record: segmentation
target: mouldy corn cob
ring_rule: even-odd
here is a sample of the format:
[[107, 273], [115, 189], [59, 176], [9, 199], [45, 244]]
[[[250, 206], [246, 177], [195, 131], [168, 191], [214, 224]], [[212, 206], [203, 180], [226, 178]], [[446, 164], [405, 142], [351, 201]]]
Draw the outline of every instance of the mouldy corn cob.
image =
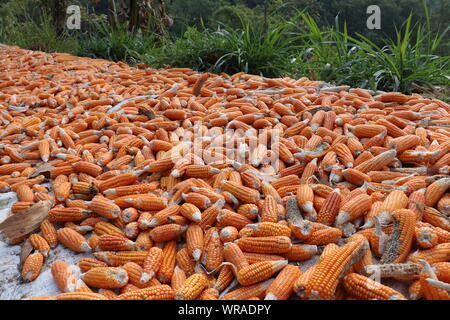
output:
[[380, 261], [381, 264], [390, 263], [402, 263], [407, 257], [411, 248], [415, 231], [415, 214], [411, 210], [405, 209], [399, 209], [394, 211], [393, 216], [394, 221], [393, 224], [393, 231], [386, 245], [386, 248]]

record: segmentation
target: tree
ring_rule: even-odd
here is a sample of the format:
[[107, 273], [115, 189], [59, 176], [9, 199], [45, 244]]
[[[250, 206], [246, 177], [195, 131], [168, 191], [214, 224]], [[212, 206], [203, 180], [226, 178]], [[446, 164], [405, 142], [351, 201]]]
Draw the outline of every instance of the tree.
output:
[[[159, 35], [161, 35], [167, 32], [167, 28], [173, 24], [173, 20], [166, 12], [166, 5], [164, 0], [134, 0], [122, 1], [121, 0], [117, 10], [114, 0], [109, 0], [110, 11], [115, 13], [119, 18], [123, 22], [127, 21], [130, 30], [135, 31], [147, 32], [151, 31]], [[110, 16], [112, 23], [115, 23], [114, 19]]]

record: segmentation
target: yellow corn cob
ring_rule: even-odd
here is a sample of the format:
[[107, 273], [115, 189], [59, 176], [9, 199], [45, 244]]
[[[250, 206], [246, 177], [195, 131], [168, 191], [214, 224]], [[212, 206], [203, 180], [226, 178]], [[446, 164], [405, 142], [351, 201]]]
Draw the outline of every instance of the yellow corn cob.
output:
[[248, 286], [268, 279], [274, 274], [286, 266], [288, 262], [287, 260], [276, 260], [272, 261], [263, 261], [252, 264], [242, 268], [237, 272], [237, 279], [240, 284], [244, 286]]
[[317, 216], [317, 222], [322, 223], [326, 225], [333, 225], [336, 217], [338, 215], [341, 202], [341, 196], [338, 188], [332, 192], [329, 193]]
[[104, 262], [93, 258], [83, 258], [78, 261], [78, 265], [81, 270], [85, 272], [95, 267], [105, 267], [109, 266]]
[[112, 300], [117, 300], [117, 296], [119, 295], [112, 290], [110, 289], [99, 289], [98, 293], [104, 295], [107, 299]]
[[161, 264], [157, 274], [157, 279], [162, 283], [170, 283], [173, 273], [175, 267], [176, 257], [176, 253], [177, 245], [176, 241], [170, 241], [165, 244], [163, 251], [163, 256]]
[[298, 277], [293, 286], [293, 289], [299, 298], [305, 298], [306, 296], [306, 289], [307, 285], [313, 274], [317, 268], [318, 264], [315, 264], [310, 267]]
[[199, 193], [193, 192], [187, 193], [189, 194], [182, 193], [182, 197], [185, 202], [190, 203], [194, 205], [198, 208], [203, 210], [207, 208], [211, 205], [211, 200], [207, 197]]
[[424, 221], [435, 227], [448, 231], [450, 231], [450, 219], [442, 214], [437, 210], [431, 207], [425, 207], [423, 210], [423, 221]]
[[31, 166], [31, 164], [29, 163], [13, 163], [11, 164], [6, 164], [0, 165], [0, 175], [8, 175], [16, 171], [21, 172], [25, 169]]
[[238, 238], [239, 236], [239, 232], [236, 228], [232, 226], [228, 226], [228, 227], [223, 228], [220, 232], [219, 236], [222, 243], [228, 242], [232, 242]]
[[390, 287], [383, 285], [362, 275], [355, 273], [351, 273], [344, 277], [342, 282], [345, 289], [348, 293], [358, 298], [367, 300], [371, 299], [384, 300], [406, 300], [406, 298], [399, 292], [395, 290]]
[[224, 191], [230, 192], [232, 194], [240, 201], [244, 203], [254, 203], [258, 200], [260, 199], [260, 195], [258, 191], [254, 189], [240, 185], [235, 182], [229, 181], [222, 181], [221, 188]]
[[248, 299], [252, 297], [257, 297], [261, 299], [265, 296], [265, 291], [266, 293], [267, 289], [273, 281], [273, 279], [269, 279], [269, 280], [249, 286], [242, 287], [238, 289], [229, 292], [224, 295], [223, 294], [222, 300], [243, 300]]
[[120, 236], [104, 234], [100, 236], [98, 241], [98, 245], [97, 245], [100, 250], [105, 251], [111, 250], [112, 251], [132, 251], [136, 249], [136, 246], [134, 242], [126, 238]]
[[126, 237], [124, 232], [117, 227], [112, 224], [108, 222], [102, 221], [98, 221], [94, 226], [94, 231], [96, 235], [100, 236], [105, 234], [117, 236]]
[[135, 239], [139, 233], [140, 231], [138, 222], [134, 221], [127, 224], [123, 227], [123, 230], [127, 238], [131, 239]]
[[143, 269], [145, 273], [149, 275], [150, 279], [152, 279], [159, 270], [161, 266], [162, 262], [163, 254], [163, 250], [157, 247], [152, 247], [148, 252], [148, 254], [143, 263]]
[[324, 247], [322, 252], [319, 258], [319, 261], [322, 261], [324, 258], [338, 249], [339, 249], [339, 247], [338, 245], [334, 243], [329, 243], [331, 244], [328, 244]]
[[240, 231], [245, 232], [246, 236], [256, 237], [279, 236], [285, 236], [290, 237], [291, 233], [291, 229], [288, 227], [278, 223], [270, 222], [259, 222], [261, 223], [250, 224], [246, 225], [245, 228]]
[[35, 250], [41, 253], [44, 257], [48, 257], [48, 255], [50, 251], [50, 247], [48, 243], [43, 237], [36, 233], [29, 236], [31, 237], [27, 238], [30, 240], [31, 244]]
[[69, 292], [65, 293], [62, 293], [55, 296], [56, 301], [57, 300], [110, 300], [104, 295], [99, 293], [85, 292]]
[[62, 183], [54, 184], [53, 186], [53, 190], [56, 200], [62, 202], [66, 200], [69, 197], [71, 188], [71, 183], [69, 182], [60, 182]]
[[198, 298], [198, 300], [218, 300], [219, 294], [218, 290], [214, 288], [207, 288], [209, 289], [205, 289]]
[[123, 269], [127, 272], [129, 282], [139, 288], [144, 288], [149, 286], [149, 282], [151, 278], [144, 270], [141, 266], [133, 262], [129, 262], [123, 265]]
[[288, 300], [294, 291], [293, 286], [302, 273], [299, 267], [291, 265], [286, 265], [280, 272], [272, 283], [271, 283], [266, 292], [265, 300]]
[[81, 194], [94, 195], [98, 193], [98, 189], [95, 187], [93, 183], [78, 181], [72, 185], [72, 192], [76, 194]]
[[224, 260], [230, 263], [234, 266], [233, 271], [235, 270], [239, 271], [240, 269], [249, 265], [249, 263], [245, 257], [240, 247], [235, 243], [226, 243], [224, 246], [223, 254], [224, 258]]
[[60, 242], [70, 249], [76, 252], [82, 253], [83, 252], [91, 252], [91, 248], [84, 237], [79, 233], [70, 228], [64, 227], [66, 228], [62, 228], [57, 231], [57, 235], [59, 242]]
[[304, 244], [294, 244], [288, 252], [283, 254], [282, 256], [289, 261], [302, 261], [310, 259], [312, 257], [317, 254], [318, 250], [317, 246], [316, 245]]
[[165, 242], [170, 241], [175, 239], [187, 230], [187, 226], [183, 225], [173, 224], [165, 224], [167, 225], [162, 225], [156, 227], [150, 231], [150, 236], [153, 241], [160, 242]]
[[311, 236], [307, 239], [305, 243], [311, 245], [326, 245], [330, 243], [337, 243], [339, 239], [343, 236], [343, 231], [337, 228], [325, 228], [327, 229], [317, 230], [312, 232]]
[[170, 286], [166, 285], [157, 285], [150, 287], [146, 288], [132, 291], [126, 293], [120, 294], [117, 298], [121, 300], [175, 300], [175, 292]]
[[179, 212], [185, 217], [190, 220], [194, 222], [200, 222], [202, 219], [202, 214], [200, 210], [194, 204], [188, 203], [183, 203], [185, 204], [181, 205]]
[[201, 255], [202, 255], [203, 241], [203, 231], [201, 227], [197, 225], [193, 224], [190, 224], [186, 231], [186, 247], [190, 256], [194, 258], [195, 262], [199, 260]]
[[261, 212], [261, 221], [264, 222], [272, 222], [274, 223], [278, 221], [278, 211], [276, 199], [269, 195], [263, 200], [263, 204]]
[[169, 206], [168, 207], [157, 212], [152, 218], [148, 225], [150, 227], [154, 227], [167, 223], [167, 219], [168, 217], [177, 215], [179, 213], [180, 207], [179, 205], [174, 204]]
[[208, 280], [206, 278], [203, 274], [197, 274], [190, 275], [182, 285], [176, 292], [175, 299], [178, 300], [195, 300], [202, 292], [205, 289], [209, 286]]
[[53, 263], [51, 267], [51, 273], [59, 289], [63, 292], [75, 292], [77, 289], [77, 284], [78, 280], [75, 276], [70, 267], [66, 262], [59, 260]]
[[408, 258], [410, 261], [418, 263], [420, 259], [424, 260], [431, 264], [442, 262], [447, 262], [450, 258], [450, 243], [443, 243], [437, 245], [433, 248], [412, 253]]
[[137, 175], [133, 172], [129, 172], [127, 173], [120, 174], [111, 178], [101, 181], [98, 186], [99, 190], [102, 192], [108, 189], [131, 185], [135, 183], [137, 179]]
[[253, 264], [254, 263], [263, 261], [280, 260], [285, 260], [286, 258], [280, 255], [265, 254], [253, 253], [243, 252], [243, 254], [247, 260], [249, 264]]
[[224, 202], [223, 200], [218, 200], [217, 202], [205, 210], [201, 213], [201, 221], [198, 225], [203, 229], [204, 229], [209, 226], [213, 225], [223, 206]]
[[113, 200], [119, 207], [124, 208], [133, 207], [139, 210], [148, 211], [157, 211], [166, 208], [168, 203], [166, 198], [158, 197], [152, 194], [140, 194], [138, 195], [131, 195], [120, 197]]
[[42, 235], [42, 236], [52, 248], [56, 247], [58, 243], [57, 234], [56, 230], [53, 225], [50, 221], [46, 219], [41, 224], [40, 228]]
[[82, 279], [87, 285], [92, 286], [98, 288], [104, 288], [108, 289], [121, 288], [127, 284], [129, 279], [126, 270], [122, 268], [114, 267], [97, 267], [89, 270], [82, 275]]
[[155, 190], [156, 188], [155, 184], [151, 184], [149, 183], [147, 184], [140, 184], [123, 186], [104, 190], [103, 192], [109, 199], [109, 197], [114, 198], [121, 197], [129, 195], [144, 194]]
[[53, 208], [49, 211], [48, 216], [49, 223], [50, 222], [73, 222], [82, 220], [90, 216], [91, 212], [91, 211], [80, 208], [77, 208], [73, 207], [71, 208]]
[[389, 194], [383, 202], [379, 211], [376, 215], [379, 219], [382, 225], [388, 224], [392, 220], [391, 216], [394, 211], [398, 209], [403, 209], [407, 207], [408, 203], [408, 198], [405, 193], [399, 190], [395, 190]]
[[144, 169], [149, 172], [162, 172], [168, 170], [169, 170], [174, 166], [178, 159], [169, 157], [165, 158], [154, 161], [145, 167]]
[[218, 268], [222, 263], [224, 259], [223, 254], [223, 247], [221, 242], [219, 236], [217, 228], [212, 228], [208, 229], [205, 239], [204, 245], [203, 249], [202, 262], [208, 271], [212, 271]]
[[78, 161], [72, 164], [75, 170], [75, 172], [80, 173], [80, 172], [85, 173], [93, 177], [96, 177], [100, 175], [103, 170], [102, 167], [93, 163], [85, 161]]
[[375, 171], [379, 170], [385, 166], [390, 164], [394, 159], [398, 153], [394, 150], [390, 150], [380, 154], [375, 157], [365, 161], [354, 167], [354, 169], [363, 173], [367, 173], [371, 171]]
[[115, 204], [114, 203], [107, 200], [99, 199], [95, 199], [91, 201], [90, 208], [91, 211], [99, 215], [108, 219], [115, 219], [119, 217], [120, 211], [120, 207]]
[[450, 184], [450, 178], [443, 178], [445, 179], [441, 179], [434, 182], [428, 186], [426, 191], [425, 192], [425, 204], [430, 207], [433, 207], [439, 200], [448, 188], [449, 188]]
[[336, 218], [335, 224], [340, 227], [344, 225], [345, 223], [350, 222], [354, 220], [369, 210], [372, 204], [372, 200], [371, 197], [365, 194], [361, 194], [350, 200], [342, 205]]
[[324, 299], [331, 299], [333, 296], [338, 284], [339, 279], [344, 275], [345, 271], [349, 269], [352, 265], [363, 257], [369, 247], [367, 240], [362, 238], [357, 238], [329, 255], [320, 262], [307, 283], [305, 292], [307, 297], [316, 297]]
[[171, 282], [171, 286], [174, 291], [177, 291], [183, 285], [186, 280], [186, 275], [184, 271], [177, 265], [176, 264], [172, 277]]
[[32, 254], [31, 254], [26, 258], [22, 267], [21, 276], [23, 281], [28, 282], [30, 282], [36, 279], [39, 275], [41, 271], [43, 264], [44, 260], [44, 256], [40, 253], [34, 253]]
[[176, 254], [176, 262], [178, 265], [185, 273], [188, 277], [195, 273], [195, 262], [189, 254], [187, 248], [181, 248]]
[[16, 194], [20, 202], [33, 202], [34, 199], [34, 195], [32, 190], [29, 186], [25, 185], [21, 185], [15, 189]]
[[148, 231], [141, 231], [136, 238], [135, 242], [136, 250], [141, 251], [147, 251], [153, 246], [153, 242], [150, 237], [150, 230], [146, 230]]
[[270, 236], [268, 237], [247, 237], [236, 240], [235, 243], [244, 251], [258, 253], [265, 253], [269, 254], [286, 253], [291, 249], [292, 244], [290, 238], [285, 236]]
[[111, 251], [100, 251], [92, 253], [95, 257], [95, 258], [101, 261], [106, 262], [109, 266], [114, 267], [120, 266], [128, 262], [134, 262], [140, 265], [142, 265], [148, 254], [148, 252], [138, 251], [121, 251], [117, 252]]

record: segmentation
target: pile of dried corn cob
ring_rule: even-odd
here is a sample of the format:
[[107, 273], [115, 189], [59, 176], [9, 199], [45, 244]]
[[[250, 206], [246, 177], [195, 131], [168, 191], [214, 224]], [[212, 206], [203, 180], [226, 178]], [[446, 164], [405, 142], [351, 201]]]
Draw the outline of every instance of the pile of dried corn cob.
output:
[[[122, 63], [29, 51], [13, 47], [2, 47], [0, 51], [0, 191], [15, 191], [19, 200], [11, 209], [12, 216], [40, 201], [52, 200], [54, 205], [37, 233], [10, 240], [11, 245], [28, 240], [35, 250], [24, 261], [22, 276], [24, 281], [33, 281], [39, 274], [52, 248], [60, 243], [75, 252], [92, 252], [93, 257], [80, 259], [79, 268], [84, 272], [79, 278], [67, 262], [57, 261], [51, 265], [51, 272], [62, 294], [34, 299], [141, 299], [287, 299], [298, 296], [302, 299], [449, 299], [450, 273], [450, 176], [450, 106], [439, 100], [393, 93], [376, 93], [361, 89], [337, 88], [306, 79], [270, 79], [242, 73], [231, 76], [198, 73], [188, 69], [170, 69], [160, 70], [132, 68]], [[409, 285], [409, 297], [404, 295], [383, 283], [386, 277]], [[317, 258], [317, 262], [303, 273], [296, 263]]]

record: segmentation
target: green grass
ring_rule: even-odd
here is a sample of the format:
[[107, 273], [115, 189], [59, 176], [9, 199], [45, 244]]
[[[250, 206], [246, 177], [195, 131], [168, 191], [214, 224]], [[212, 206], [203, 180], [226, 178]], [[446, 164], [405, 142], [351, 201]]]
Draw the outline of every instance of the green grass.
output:
[[[78, 39], [70, 38], [68, 34], [57, 35], [52, 22], [50, 15], [42, 10], [29, 10], [28, 6], [22, 5], [19, 1], [11, 5], [5, 5], [0, 7], [0, 42], [7, 44], [14, 45], [33, 50], [39, 50], [47, 52], [67, 52], [76, 54], [78, 51]], [[38, 2], [31, 2], [27, 5], [38, 5]]]
[[405, 21], [401, 30], [397, 30], [396, 39], [388, 39], [383, 47], [377, 45], [366, 37], [360, 34], [354, 37], [349, 36], [345, 28], [342, 32], [333, 27], [327, 30], [321, 30], [315, 21], [308, 15], [301, 13], [300, 15], [306, 27], [306, 33], [302, 39], [304, 43], [304, 49], [297, 58], [298, 69], [294, 71], [296, 75], [311, 75], [320, 80], [377, 90], [410, 92], [420, 87], [431, 88], [436, 85], [450, 86], [450, 75], [450, 56], [439, 56], [435, 54], [449, 29], [448, 27], [444, 30], [433, 36], [430, 30], [428, 15], [426, 25], [411, 25], [411, 16]]
[[133, 64], [137, 63], [141, 60], [140, 56], [147, 53], [153, 49], [155, 44], [155, 38], [151, 36], [143, 36], [135, 32], [128, 31], [128, 23], [116, 24], [114, 28], [110, 27], [106, 20], [100, 20], [95, 23], [96, 32], [84, 34], [84, 35], [80, 37], [80, 48], [78, 52], [79, 55], [95, 58], [100, 58], [127, 62]]
[[0, 7], [0, 42], [30, 49], [52, 52], [57, 51], [73, 53], [78, 55], [126, 62], [132, 64], [145, 63], [155, 67], [190, 67], [197, 71], [224, 72], [230, 74], [243, 72], [271, 77], [291, 76], [297, 78], [305, 76], [339, 85], [343, 84], [376, 90], [411, 92], [419, 90], [435, 93], [445, 97], [450, 86], [450, 57], [438, 55], [447, 45], [449, 27], [437, 32], [432, 32], [430, 17], [425, 3], [425, 23], [413, 25], [411, 16], [406, 20], [394, 39], [387, 39], [383, 45], [376, 44], [363, 35], [349, 36], [345, 24], [343, 30], [339, 30], [339, 22], [337, 18], [334, 27], [322, 27], [306, 12], [298, 12], [296, 18], [263, 26], [238, 16], [241, 25], [231, 27], [218, 23], [215, 29], [204, 27], [186, 27], [186, 31], [180, 36], [171, 35], [159, 36], [129, 30], [128, 24], [115, 22], [113, 28], [102, 15], [89, 20], [89, 29], [62, 35], [56, 34], [50, 17], [43, 10], [35, 10], [31, 15], [24, 3], [30, 6], [37, 0], [12, 2]]
[[260, 74], [271, 77], [282, 76], [290, 71], [290, 61], [299, 48], [295, 43], [297, 37], [293, 36], [287, 37], [291, 25], [287, 23], [278, 25], [263, 31], [253, 27], [249, 22], [241, 19], [242, 27], [235, 29], [225, 26], [221, 26], [216, 30], [205, 29], [201, 31], [194, 28], [188, 28], [182, 37], [165, 44], [162, 50], [164, 54], [164, 64], [177, 67], [188, 66], [200, 71], [223, 72], [231, 74], [242, 71], [254, 74]]

